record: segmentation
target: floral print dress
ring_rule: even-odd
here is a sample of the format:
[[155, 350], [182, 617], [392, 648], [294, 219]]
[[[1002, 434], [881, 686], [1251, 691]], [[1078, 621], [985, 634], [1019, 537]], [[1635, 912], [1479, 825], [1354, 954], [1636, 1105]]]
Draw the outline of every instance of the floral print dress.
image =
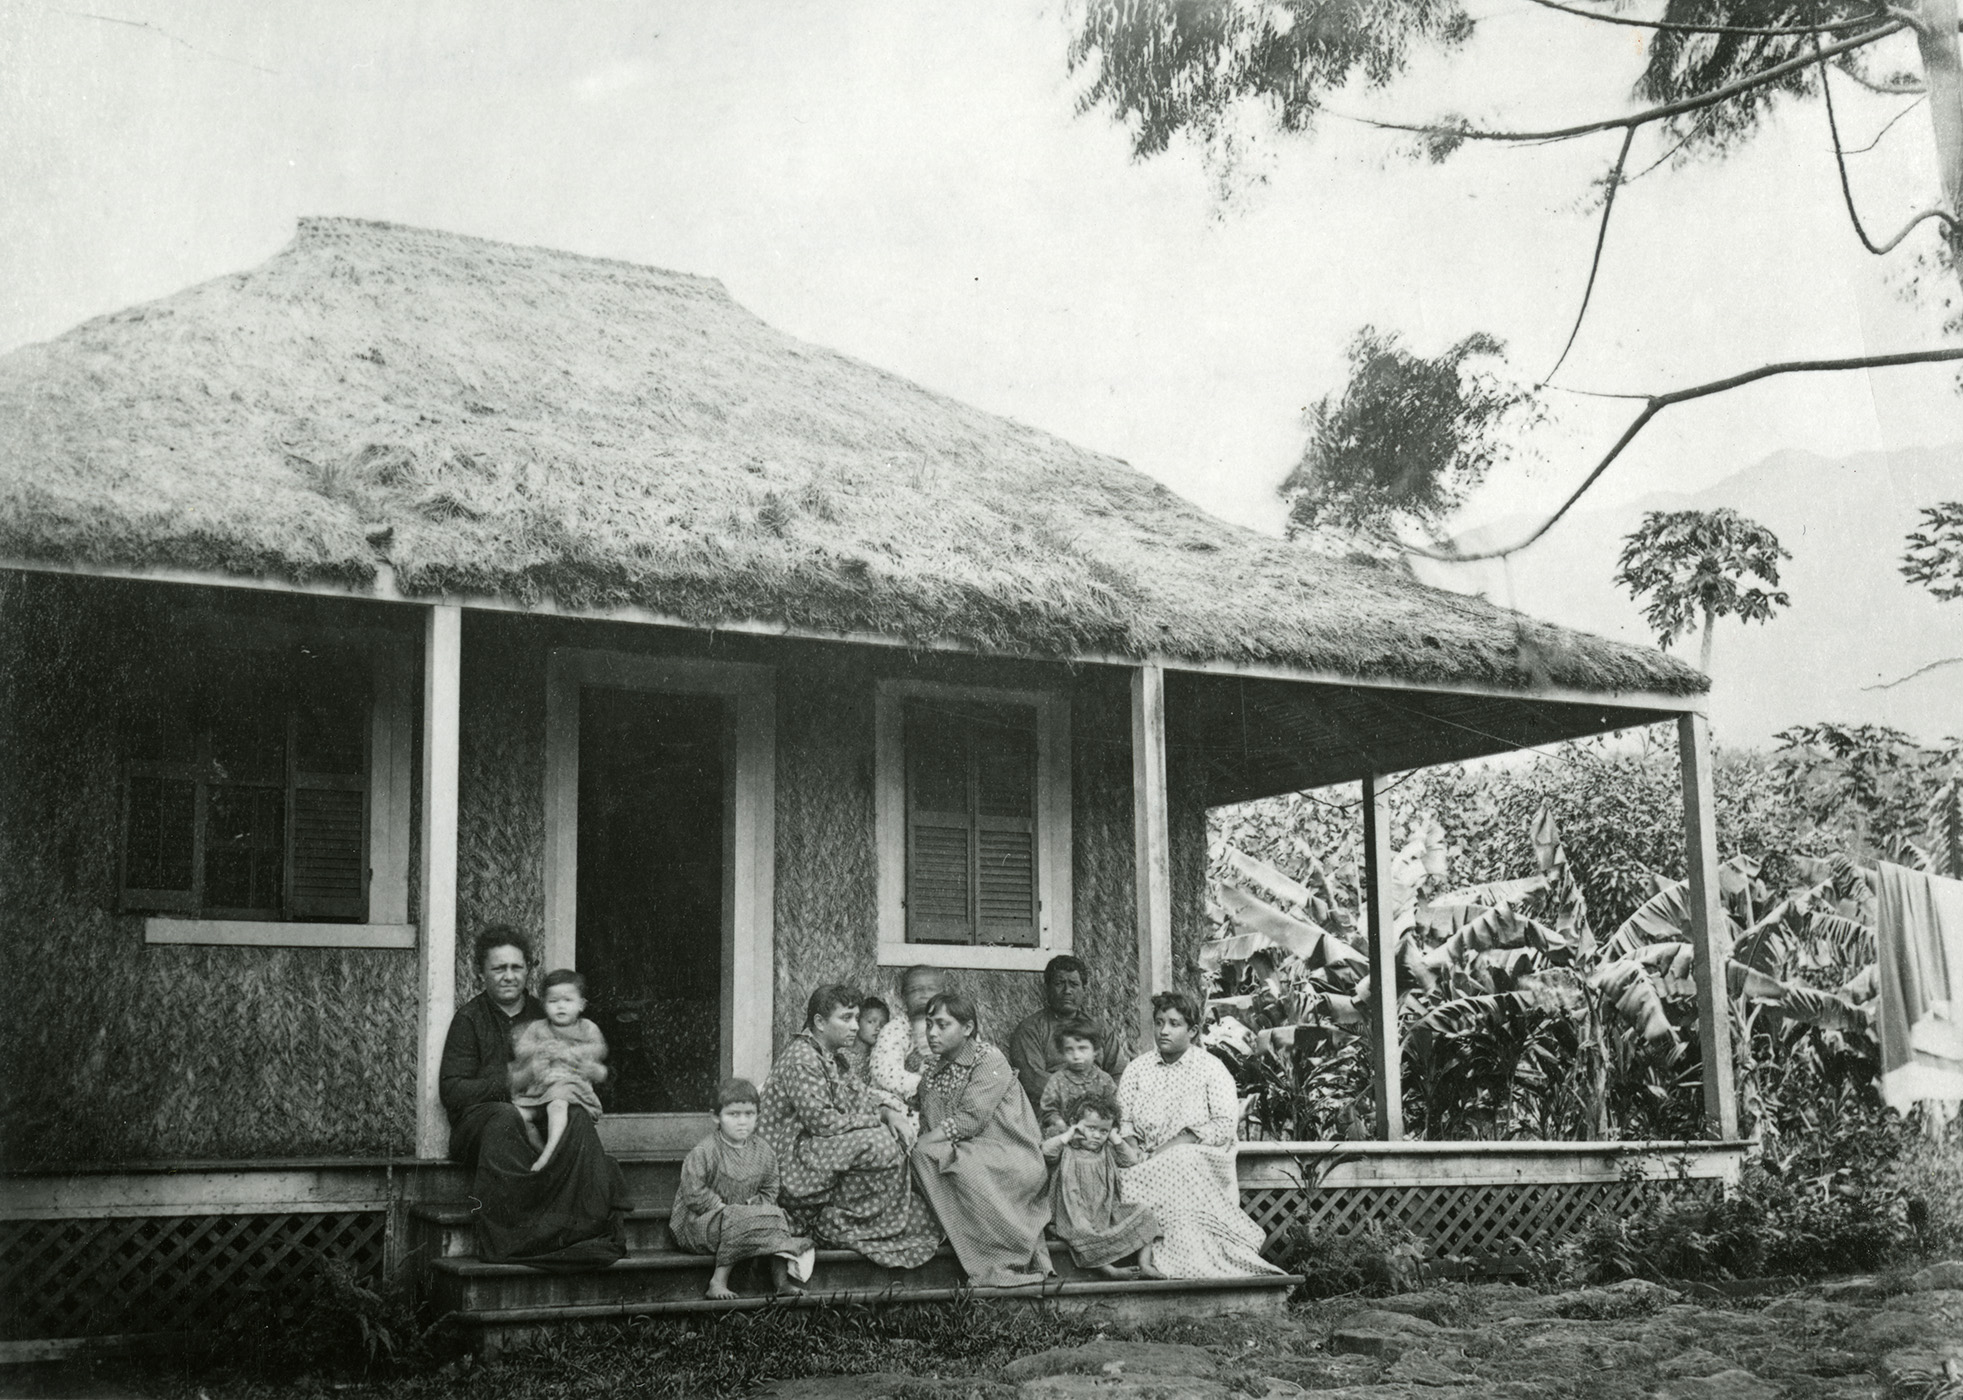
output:
[[893, 1100], [854, 1077], [839, 1056], [830, 1053], [807, 1031], [794, 1038], [779, 1056], [762, 1089], [759, 1131], [776, 1153], [781, 1179], [780, 1203], [796, 1229], [825, 1245], [855, 1250], [875, 1262], [891, 1268], [917, 1268], [932, 1256], [942, 1237], [925, 1202], [913, 1188], [905, 1147], [878, 1116], [879, 1107]]

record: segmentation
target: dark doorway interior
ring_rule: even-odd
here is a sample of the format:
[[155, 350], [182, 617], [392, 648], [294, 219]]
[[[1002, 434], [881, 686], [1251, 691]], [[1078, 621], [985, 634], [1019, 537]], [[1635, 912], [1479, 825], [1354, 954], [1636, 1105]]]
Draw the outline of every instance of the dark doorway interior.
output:
[[722, 702], [717, 698], [586, 687], [580, 702], [577, 927], [577, 964], [588, 979], [588, 1013], [609, 1039], [612, 1083], [601, 1091], [603, 1106], [616, 1113], [685, 1112], [712, 1108], [720, 1061], [725, 800]]

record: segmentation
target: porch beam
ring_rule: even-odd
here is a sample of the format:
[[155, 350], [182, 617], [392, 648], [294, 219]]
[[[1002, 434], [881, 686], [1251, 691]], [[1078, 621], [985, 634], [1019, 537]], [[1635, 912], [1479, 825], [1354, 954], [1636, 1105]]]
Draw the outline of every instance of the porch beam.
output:
[[448, 1154], [448, 1123], [439, 1095], [438, 1075], [443, 1046], [455, 1005], [457, 928], [456, 919], [461, 632], [462, 610], [454, 605], [430, 606], [425, 616], [420, 887], [420, 1032], [418, 1054], [416, 1147], [418, 1158], [439, 1159]]
[[1133, 792], [1139, 1021], [1148, 1045], [1152, 1027], [1151, 996], [1172, 986], [1170, 840], [1167, 780], [1164, 669], [1153, 664], [1136, 668], [1131, 675], [1131, 741], [1133, 760]]
[[1711, 744], [1708, 718], [1701, 715], [1683, 715], [1677, 725], [1683, 798], [1688, 907], [1691, 920], [1705, 1127], [1706, 1133], [1724, 1142], [1738, 1138], [1739, 1128], [1733, 1073], [1727, 968], [1731, 949], [1719, 883]]
[[[402, 593], [387, 565], [379, 567], [374, 583], [365, 589], [330, 583], [251, 578], [207, 570], [65, 563], [0, 556], [0, 570], [78, 575], [356, 599], [413, 606], [444, 605], [478, 610], [647, 625], [696, 632], [705, 630], [699, 621], [632, 605], [584, 607], [562, 605], [549, 598], [526, 602], [488, 595], [426, 595]], [[1525, 701], [1541, 700], [1652, 711], [1655, 723], [1706, 707], [1707, 692], [1588, 690], [1551, 686], [1528, 689], [1468, 680], [1372, 677], [1286, 664], [1165, 658], [1144, 663], [1177, 672], [1425, 694], [1453, 694]], [[893, 635], [850, 629], [830, 629], [750, 619], [717, 621], [713, 630], [719, 633], [853, 644], [917, 652], [949, 653], [1006, 659], [1138, 667], [1140, 657], [1085, 650], [1065, 657], [1016, 647], [982, 648], [960, 640]]]
[[1397, 940], [1386, 863], [1391, 859], [1389, 805], [1384, 795], [1381, 776], [1371, 775], [1361, 781], [1368, 939], [1371, 988], [1369, 999], [1370, 1046], [1377, 1139], [1393, 1143], [1402, 1139], [1401, 1050], [1398, 1016], [1396, 968]]

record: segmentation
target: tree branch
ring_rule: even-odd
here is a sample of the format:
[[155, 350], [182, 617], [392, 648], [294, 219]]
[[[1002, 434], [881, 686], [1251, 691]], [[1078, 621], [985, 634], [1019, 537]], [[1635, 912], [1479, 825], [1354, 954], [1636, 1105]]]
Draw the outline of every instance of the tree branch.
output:
[[1649, 422], [1665, 409], [1769, 378], [1786, 374], [1884, 368], [1929, 363], [1963, 361], [1963, 347], [1837, 359], [1788, 361], [1771, 364], [1715, 381], [1649, 397], [1642, 411], [1599, 462], [1554, 513], [1524, 538], [1504, 548], [1468, 553], [1397, 542], [1408, 552], [1440, 562], [1467, 563], [1507, 557], [1535, 543], [1567, 514]]
[[[1860, 219], [1851, 189], [1851, 184], [1839, 135], [1827, 63], [1823, 59], [1820, 64], [1823, 96], [1840, 183], [1848, 216], [1859, 241], [1871, 255], [1884, 256], [1898, 246], [1920, 224], [1932, 218], [1939, 218], [1953, 231], [1958, 228], [1957, 220], [1947, 211], [1939, 207], [1933, 207], [1916, 215], [1891, 239], [1879, 246], [1870, 238]], [[1818, 43], [1816, 38], [1813, 44], [1817, 52]]]
[[1574, 324], [1559, 356], [1538, 387], [1544, 387], [1560, 370], [1577, 338], [1589, 306], [1601, 264], [1611, 215], [1624, 168], [1639, 127], [1631, 126], [1626, 131], [1617, 157], [1609, 173], [1607, 189], [1595, 247], [1583, 295]]
[[1705, 35], [1729, 35], [1773, 37], [1814, 35], [1837, 32], [1879, 18], [1884, 7], [1878, 6], [1864, 13], [1826, 24], [1782, 27], [1762, 27], [1653, 21], [1598, 13], [1554, 0], [1529, 0], [1540, 7], [1603, 23], [1663, 32]]
[[1882, 95], [1906, 95], [1917, 96], [1926, 95], [1927, 89], [1925, 85], [1916, 82], [1896, 83], [1881, 83], [1865, 76], [1852, 66], [1836, 65], [1843, 74], [1864, 88]]
[[1880, 130], [1868, 145], [1858, 148], [1849, 148], [1845, 154], [1860, 154], [1867, 153], [1875, 149], [1890, 130], [1904, 117], [1915, 110], [1923, 98], [1919, 98], [1899, 110]]
[[[1504, 143], [1545, 143], [1566, 140], [1599, 132], [1638, 126], [1712, 106], [1780, 79], [1817, 61], [1812, 55], [1790, 59], [1705, 93], [1653, 107], [1633, 114], [1540, 131], [1507, 131], [1428, 123], [1405, 123], [1341, 113], [1330, 113], [1381, 129]], [[1858, 49], [1910, 27], [1901, 19], [1892, 19], [1878, 27], [1818, 50], [1819, 57], [1828, 58]]]
[[1862, 691], [1873, 691], [1889, 689], [1902, 685], [1932, 670], [1951, 665], [1963, 664], [1963, 656], [1957, 656], [1940, 659], [1926, 664], [1907, 674], [1890, 681], [1862, 687]]

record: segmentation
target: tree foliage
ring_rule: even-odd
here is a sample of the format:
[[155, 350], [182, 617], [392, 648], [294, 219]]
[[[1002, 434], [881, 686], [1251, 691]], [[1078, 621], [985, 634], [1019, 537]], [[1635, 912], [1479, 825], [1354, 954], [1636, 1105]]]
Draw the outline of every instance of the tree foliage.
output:
[[1070, 68], [1093, 75], [1079, 100], [1083, 112], [1103, 108], [1128, 128], [1136, 157], [1155, 156], [1184, 134], [1217, 154], [1235, 108], [1260, 105], [1277, 130], [1294, 134], [1309, 129], [1325, 94], [1360, 76], [1372, 86], [1383, 86], [1403, 71], [1414, 46], [1424, 43], [1455, 46], [1471, 35], [1473, 23], [1455, 0], [1118, 0], [1091, 0], [1083, 5], [1067, 52]]
[[[1791, 557], [1771, 531], [1725, 507], [1712, 511], [1646, 512], [1638, 529], [1626, 538], [1614, 579], [1638, 600], [1660, 645], [1665, 648], [1701, 624], [1705, 632], [1704, 665], [1708, 669], [1710, 629], [1716, 618], [1735, 616], [1746, 622], [1768, 622], [1775, 609], [1789, 605], [1788, 594], [1778, 589], [1780, 559]], [[1770, 587], [1739, 586], [1747, 578], [1759, 580]]]
[[1351, 374], [1341, 394], [1326, 396], [1305, 413], [1309, 443], [1279, 490], [1289, 504], [1290, 533], [1333, 527], [1358, 534], [1406, 523], [1436, 530], [1483, 478], [1503, 449], [1503, 430], [1537, 413], [1536, 395], [1501, 381], [1485, 364], [1503, 355], [1503, 344], [1483, 333], [1466, 337], [1435, 358], [1425, 358], [1406, 349], [1396, 335], [1365, 326], [1347, 350]]
[[1900, 571], [1910, 582], [1923, 585], [1939, 600], [1952, 601], [1963, 597], [1963, 501], [1949, 501], [1921, 509], [1921, 526], [1907, 536]]

